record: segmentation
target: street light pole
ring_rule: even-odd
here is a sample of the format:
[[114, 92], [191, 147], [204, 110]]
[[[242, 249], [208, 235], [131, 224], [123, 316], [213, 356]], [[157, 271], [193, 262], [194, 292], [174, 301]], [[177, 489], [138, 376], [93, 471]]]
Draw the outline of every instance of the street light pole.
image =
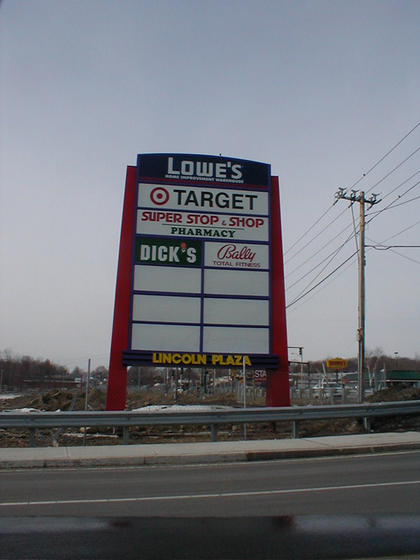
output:
[[[89, 384], [90, 372], [91, 364], [91, 360], [89, 357], [88, 362], [88, 368], [86, 380], [85, 401], [85, 409], [87, 412], [88, 408], [88, 404]], [[85, 425], [84, 429], [83, 438], [83, 446], [86, 446], [86, 441], [87, 429]]]
[[87, 412], [88, 408], [88, 404], [89, 386], [90, 373], [91, 365], [91, 360], [89, 357], [88, 362], [88, 367], [86, 381], [85, 400], [85, 409]]

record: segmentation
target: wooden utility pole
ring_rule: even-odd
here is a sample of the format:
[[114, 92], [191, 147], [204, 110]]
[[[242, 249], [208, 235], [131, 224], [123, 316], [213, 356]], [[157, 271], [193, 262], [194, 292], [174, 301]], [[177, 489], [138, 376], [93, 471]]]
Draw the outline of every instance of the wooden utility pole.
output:
[[358, 327], [358, 400], [360, 404], [364, 401], [364, 372], [365, 350], [365, 267], [366, 263], [365, 254], [365, 201], [364, 192], [361, 190], [359, 198], [360, 209], [359, 230], [359, 245], [360, 243], [358, 258], [359, 284]]
[[364, 402], [364, 378], [365, 346], [365, 268], [366, 264], [365, 253], [365, 204], [373, 205], [379, 202], [376, 194], [372, 194], [370, 199], [365, 199], [365, 192], [352, 190], [349, 195], [345, 189], [340, 188], [335, 195], [336, 202], [340, 199], [345, 199], [351, 201], [351, 204], [358, 202], [360, 206], [359, 231], [358, 266], [358, 328], [357, 332], [358, 348], [358, 403]]

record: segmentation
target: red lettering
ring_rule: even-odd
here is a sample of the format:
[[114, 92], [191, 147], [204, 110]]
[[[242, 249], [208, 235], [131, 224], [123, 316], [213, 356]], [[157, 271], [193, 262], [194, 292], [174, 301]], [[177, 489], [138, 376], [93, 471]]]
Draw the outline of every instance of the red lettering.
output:
[[265, 221], [261, 218], [243, 217], [229, 217], [229, 225], [235, 227], [239, 227], [258, 228], [264, 225]]
[[174, 223], [182, 223], [182, 214], [178, 213], [167, 212], [159, 211], [143, 211], [141, 215], [142, 221], [159, 222]]
[[188, 213], [186, 222], [187, 224], [212, 225], [216, 224], [219, 220], [218, 216], [205, 214], [189, 214]]

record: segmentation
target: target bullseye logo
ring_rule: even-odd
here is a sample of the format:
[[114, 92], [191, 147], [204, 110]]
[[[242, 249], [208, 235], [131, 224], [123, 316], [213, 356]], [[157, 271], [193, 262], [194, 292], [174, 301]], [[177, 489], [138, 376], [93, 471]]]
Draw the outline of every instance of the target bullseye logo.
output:
[[150, 196], [152, 202], [157, 205], [163, 205], [167, 203], [169, 199], [169, 193], [165, 188], [161, 187], [157, 187], [151, 191]]

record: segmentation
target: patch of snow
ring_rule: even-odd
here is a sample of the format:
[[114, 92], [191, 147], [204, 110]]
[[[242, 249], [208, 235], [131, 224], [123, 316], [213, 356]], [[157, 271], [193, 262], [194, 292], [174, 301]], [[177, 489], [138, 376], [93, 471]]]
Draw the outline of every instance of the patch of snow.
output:
[[133, 412], [148, 413], [163, 413], [186, 412], [204, 412], [224, 410], [231, 410], [234, 408], [229, 406], [215, 405], [150, 405], [131, 410]]
[[21, 408], [17, 409], [7, 409], [2, 412], [17, 413], [30, 413], [37, 412], [35, 413], [41, 412], [39, 409], [31, 408]]
[[23, 396], [22, 394], [17, 394], [3, 393], [5, 394], [0, 394], [0, 400], [8, 400], [16, 398]]
[[[93, 434], [88, 432], [85, 436], [89, 439], [93, 439], [95, 438], [99, 439], [103, 438], [108, 439], [118, 439], [119, 437], [118, 435], [108, 434]], [[69, 438], [70, 437], [75, 438], [79, 438], [79, 439], [84, 437], [84, 433], [67, 432], [62, 434], [61, 433], [61, 437]]]

